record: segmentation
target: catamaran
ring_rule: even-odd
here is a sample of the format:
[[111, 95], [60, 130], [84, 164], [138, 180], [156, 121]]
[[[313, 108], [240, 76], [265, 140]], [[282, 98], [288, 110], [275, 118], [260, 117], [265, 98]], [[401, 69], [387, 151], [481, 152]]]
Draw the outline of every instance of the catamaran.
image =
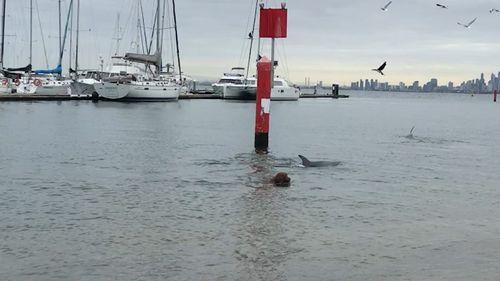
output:
[[[229, 74], [225, 74], [218, 82], [213, 84], [214, 94], [222, 96], [224, 99], [243, 100], [256, 100], [257, 82], [256, 76], [250, 77], [249, 74], [250, 63], [252, 56], [254, 35], [256, 32], [255, 28], [259, 4], [259, 0], [256, 0], [254, 14], [252, 29], [248, 36], [250, 40], [250, 44], [246, 70], [243, 67], [233, 68], [233, 70], [238, 70], [238, 72], [230, 72]], [[293, 86], [286, 80], [278, 76], [274, 76], [274, 84], [271, 90], [271, 100], [284, 100], [295, 101], [299, 99], [300, 95], [300, 91], [297, 87]], [[260, 40], [259, 38], [257, 49], [257, 60], [260, 59]]]
[[[243, 100], [255, 100], [257, 91], [257, 80], [255, 77], [251, 77], [240, 84], [227, 84], [223, 86], [223, 95], [224, 99]], [[291, 86], [288, 81], [278, 76], [274, 77], [274, 85], [271, 91], [271, 100], [278, 101], [295, 101], [299, 99], [300, 95], [300, 91], [297, 87]]]

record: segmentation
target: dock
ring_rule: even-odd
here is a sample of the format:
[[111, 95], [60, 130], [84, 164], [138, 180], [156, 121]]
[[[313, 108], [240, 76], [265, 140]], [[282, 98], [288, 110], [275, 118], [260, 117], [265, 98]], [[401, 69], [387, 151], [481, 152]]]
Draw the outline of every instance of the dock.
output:
[[179, 99], [181, 100], [200, 99], [222, 99], [222, 97], [217, 95], [213, 95], [212, 93], [188, 93], [190, 94], [185, 94], [179, 95]]
[[[27, 94], [0, 94], [0, 102], [5, 101], [57, 101], [80, 100], [92, 100], [92, 96], [83, 96], [61, 95], [49, 95]], [[201, 91], [196, 91], [184, 94], [179, 95], [179, 100], [211, 100], [224, 99], [220, 96], [214, 95], [212, 91], [206, 90]], [[325, 92], [321, 93], [302, 93], [299, 98], [329, 98], [333, 99], [342, 98], [348, 98], [348, 95], [340, 95], [335, 91], [332, 93]]]
[[301, 93], [300, 98], [331, 98], [335, 99], [342, 98], [349, 98], [349, 95], [341, 95], [323, 94], [302, 94]]
[[60, 95], [47, 95], [25, 94], [7, 94], [5, 95], [0, 95], [0, 102], [3, 101], [55, 101], [78, 100], [90, 100], [93, 99], [89, 96], [82, 96]]

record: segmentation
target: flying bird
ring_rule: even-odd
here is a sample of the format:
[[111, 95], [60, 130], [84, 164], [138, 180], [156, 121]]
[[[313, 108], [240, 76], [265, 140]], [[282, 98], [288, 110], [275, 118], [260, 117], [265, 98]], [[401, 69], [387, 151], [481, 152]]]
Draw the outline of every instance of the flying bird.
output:
[[491, 13], [496, 12], [500, 12], [500, 10], [495, 8], [491, 9], [489, 12]]
[[372, 69], [372, 71], [375, 71], [381, 74], [381, 75], [385, 75], [384, 74], [382, 71], [386, 66], [386, 62], [384, 62], [381, 66], [376, 69]]
[[389, 6], [391, 5], [392, 1], [389, 1], [385, 6], [380, 9], [383, 11], [387, 11]]
[[459, 22], [457, 24], [462, 26], [466, 28], [470, 28], [470, 27], [477, 19], [477, 17], [475, 18], [467, 24], [463, 24]]
[[446, 9], [449, 8], [445, 5], [440, 4], [436, 4], [436, 6], [442, 8]]

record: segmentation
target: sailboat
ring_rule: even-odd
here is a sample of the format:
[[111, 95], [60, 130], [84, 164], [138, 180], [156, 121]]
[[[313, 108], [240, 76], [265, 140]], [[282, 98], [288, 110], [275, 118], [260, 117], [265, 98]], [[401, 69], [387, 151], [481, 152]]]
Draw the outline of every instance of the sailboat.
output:
[[71, 79], [64, 78], [62, 75], [62, 61], [64, 54], [64, 49], [67, 37], [68, 27], [69, 22], [73, 12], [73, 0], [70, 1], [64, 32], [64, 36], [62, 38], [61, 25], [61, 0], [58, 1], [59, 21], [59, 60], [57, 65], [55, 68], [46, 70], [35, 70], [34, 73], [35, 74], [34, 78], [33, 83], [36, 87], [35, 94], [42, 95], [68, 95], [70, 91], [68, 91], [72, 81]]
[[2, 74], [0, 78], [1, 79], [0, 88], [0, 95], [3, 94], [10, 94], [12, 91], [12, 80], [3, 73], [4, 63], [4, 57], [5, 35], [5, 30], [6, 0], [2, 0], [2, 22], [0, 50], [0, 70], [2, 70]]
[[[1, 39], [0, 70], [3, 77], [1, 78], [0, 91], [1, 94], [5, 94], [14, 93], [18, 92], [18, 88], [23, 84], [27, 84], [23, 92], [34, 93], [35, 88], [30, 86], [32, 85], [29, 82], [29, 72], [30, 74], [32, 69], [31, 60], [31, 43], [30, 46], [30, 60], [29, 64], [25, 67], [15, 68], [5, 68], [4, 62], [5, 40], [5, 32], [6, 10], [6, 0], [2, 0], [2, 32]], [[31, 38], [32, 34], [30, 29], [30, 42], [32, 41]], [[30, 1], [30, 8], [32, 5], [32, 1]]]
[[75, 70], [69, 71], [74, 73], [74, 78], [70, 85], [70, 95], [78, 97], [83, 96], [90, 97], [95, 95], [95, 89], [94, 84], [98, 83], [97, 79], [101, 77], [95, 77], [100, 75], [95, 72], [88, 72], [86, 76], [81, 78], [80, 79], [78, 71], [79, 63], [79, 34], [80, 12], [80, 0], [77, 0], [77, 13], [76, 36], [75, 61]]
[[[60, 44], [59, 63], [55, 68], [46, 70], [32, 70], [32, 57], [33, 19], [33, 0], [30, 0], [30, 41], [29, 62], [28, 66], [20, 68], [8, 68], [3, 71], [4, 75], [12, 78], [12, 91], [21, 94], [53, 95], [68, 95], [68, 88], [71, 80], [65, 79], [61, 76], [62, 70], [62, 66], [61, 66], [65, 41], [67, 33], [67, 23], [64, 36], [64, 42]], [[71, 0], [69, 9], [67, 22], [68, 22], [72, 11], [73, 0]], [[59, 16], [61, 15], [61, 11], [59, 8]]]
[[[160, 24], [161, 1], [157, 0], [156, 17], [156, 50], [154, 54], [126, 53], [122, 60], [128, 62], [143, 65], [144, 72], [137, 75], [133, 74], [127, 79], [114, 79], [114, 81], [105, 81], [108, 79], [104, 79], [99, 83], [94, 85], [95, 89], [99, 96], [105, 99], [115, 100], [138, 101], [177, 101], [183, 86], [170, 77], [162, 75], [162, 37], [160, 33], [163, 29]], [[176, 31], [177, 54], [179, 62], [179, 72], [181, 75], [178, 47], [177, 33]], [[175, 1], [172, 1], [174, 13], [174, 22], [175, 20]], [[149, 66], [154, 66], [155, 71], [150, 70]], [[182, 81], [182, 77], [179, 79]]]

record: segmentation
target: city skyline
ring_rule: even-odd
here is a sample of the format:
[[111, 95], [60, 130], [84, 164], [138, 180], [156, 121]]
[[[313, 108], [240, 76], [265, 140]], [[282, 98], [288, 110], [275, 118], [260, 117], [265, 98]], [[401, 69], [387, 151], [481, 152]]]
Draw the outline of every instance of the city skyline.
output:
[[377, 79], [361, 79], [351, 82], [350, 86], [344, 85], [344, 87], [354, 90], [372, 90], [395, 91], [429, 92], [466, 92], [485, 93], [500, 89], [500, 70], [496, 76], [494, 73], [490, 74], [489, 78], [483, 73], [481, 73], [480, 77], [467, 80], [457, 84], [452, 81], [444, 82], [439, 83], [439, 78], [431, 78], [427, 83], [422, 83], [418, 80], [416, 80], [411, 83], [400, 82], [396, 85], [384, 81], [380, 81]]
[[[465, 0], [443, 1], [449, 9], [436, 8], [434, 3], [410, 0], [404, 2], [394, 1], [386, 13], [379, 9], [385, 2], [353, 0], [333, 5], [330, 1], [318, 0], [313, 3], [292, 0], [286, 1], [289, 12], [289, 35], [287, 39], [277, 41], [277, 57], [280, 64], [276, 73], [298, 84], [303, 82], [305, 77], [310, 77], [311, 81], [321, 81], [346, 85], [360, 76], [378, 80], [381, 76], [371, 70], [387, 60], [384, 79], [392, 84], [417, 80], [426, 81], [434, 77], [457, 84], [482, 72], [487, 73], [495, 72], [499, 67], [495, 59], [499, 55], [500, 43], [495, 37], [497, 27], [500, 22], [500, 13], [489, 13], [490, 9], [500, 6], [496, 1], [478, 0], [473, 3]], [[250, 41], [246, 38], [249, 31], [255, 0], [232, 1], [226, 0], [203, 1], [185, 0], [177, 2], [177, 12], [181, 58], [184, 72], [199, 79], [216, 79], [233, 66], [246, 66], [247, 48]], [[138, 0], [112, 0], [106, 1], [89, 0], [81, 2], [80, 63], [83, 68], [97, 68], [101, 56], [106, 62], [116, 49], [122, 54], [133, 49], [136, 38], [136, 18], [133, 10]], [[33, 68], [55, 67], [58, 51], [57, 0], [37, 0], [34, 13], [34, 43]], [[8, 67], [27, 65], [28, 60], [29, 0], [21, 0], [7, 4], [6, 47], [5, 60]], [[145, 7], [146, 25], [150, 25], [153, 1], [144, 1]], [[460, 26], [456, 22], [467, 22], [475, 17], [479, 18], [469, 30]], [[171, 57], [169, 36], [165, 36], [165, 57]], [[279, 7], [280, 1], [265, 1], [268, 7]], [[270, 56], [269, 43], [265, 42], [262, 54]], [[118, 14], [120, 14], [120, 36], [116, 36]], [[45, 56], [42, 42], [46, 44], [47, 60]], [[67, 69], [67, 51], [63, 67]], [[65, 0], [62, 5], [67, 9], [69, 1]]]

